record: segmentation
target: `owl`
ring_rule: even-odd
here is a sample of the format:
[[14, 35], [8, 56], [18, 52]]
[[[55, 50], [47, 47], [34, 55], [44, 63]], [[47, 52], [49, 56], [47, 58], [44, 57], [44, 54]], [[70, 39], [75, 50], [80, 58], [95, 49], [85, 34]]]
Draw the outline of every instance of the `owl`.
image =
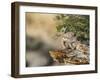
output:
[[75, 49], [76, 44], [77, 40], [77, 38], [76, 38], [74, 33], [72, 32], [68, 32], [64, 34], [62, 40], [62, 42], [61, 42], [64, 48], [67, 49], [73, 49], [71, 50]]

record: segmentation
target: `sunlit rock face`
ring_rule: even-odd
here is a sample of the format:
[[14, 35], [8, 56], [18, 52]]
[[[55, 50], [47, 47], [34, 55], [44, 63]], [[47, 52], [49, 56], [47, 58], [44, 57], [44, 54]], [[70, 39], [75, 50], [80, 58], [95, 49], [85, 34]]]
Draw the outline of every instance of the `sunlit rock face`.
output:
[[54, 61], [60, 64], [64, 64], [62, 65], [67, 64], [72, 64], [76, 65], [85, 64], [89, 64], [89, 55], [90, 57], [89, 50], [89, 46], [85, 44], [84, 44], [80, 41], [78, 41], [76, 36], [75, 36], [73, 32], [69, 32], [62, 34], [58, 37], [62, 40], [58, 42], [61, 43], [59, 42], [63, 43], [61, 45], [65, 46], [63, 48], [59, 50], [58, 48], [58, 50], [50, 51], [50, 54]]

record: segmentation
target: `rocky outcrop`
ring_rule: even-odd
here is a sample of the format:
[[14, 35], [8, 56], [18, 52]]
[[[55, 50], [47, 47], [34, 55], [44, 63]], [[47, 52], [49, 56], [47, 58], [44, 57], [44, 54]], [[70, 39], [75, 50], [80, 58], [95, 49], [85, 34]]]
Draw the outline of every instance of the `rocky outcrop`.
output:
[[61, 41], [60, 39], [61, 42], [58, 42], [62, 44], [60, 45], [64, 47], [63, 48], [59, 50], [51, 51], [49, 52], [54, 61], [58, 62], [56, 63], [66, 64], [70, 63], [71, 64], [89, 64], [89, 46], [84, 44], [77, 40], [77, 38], [73, 32], [68, 32], [60, 35], [61, 39], [60, 37]]

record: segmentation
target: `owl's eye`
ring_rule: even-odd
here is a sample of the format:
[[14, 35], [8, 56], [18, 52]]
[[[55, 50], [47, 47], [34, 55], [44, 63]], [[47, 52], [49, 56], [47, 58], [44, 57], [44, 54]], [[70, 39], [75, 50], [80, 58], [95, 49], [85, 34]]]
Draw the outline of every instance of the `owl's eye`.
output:
[[62, 42], [65, 44], [66, 42], [67, 41]]

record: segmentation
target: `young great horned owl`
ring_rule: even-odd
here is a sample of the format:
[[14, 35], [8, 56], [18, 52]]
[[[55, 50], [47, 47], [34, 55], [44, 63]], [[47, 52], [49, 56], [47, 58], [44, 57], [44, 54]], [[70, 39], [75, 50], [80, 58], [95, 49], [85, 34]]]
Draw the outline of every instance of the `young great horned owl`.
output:
[[68, 32], [64, 34], [62, 40], [62, 44], [65, 49], [68, 49], [69, 48], [73, 50], [76, 46], [77, 41], [78, 43], [76, 36], [75, 38], [75, 34], [72, 32]]

